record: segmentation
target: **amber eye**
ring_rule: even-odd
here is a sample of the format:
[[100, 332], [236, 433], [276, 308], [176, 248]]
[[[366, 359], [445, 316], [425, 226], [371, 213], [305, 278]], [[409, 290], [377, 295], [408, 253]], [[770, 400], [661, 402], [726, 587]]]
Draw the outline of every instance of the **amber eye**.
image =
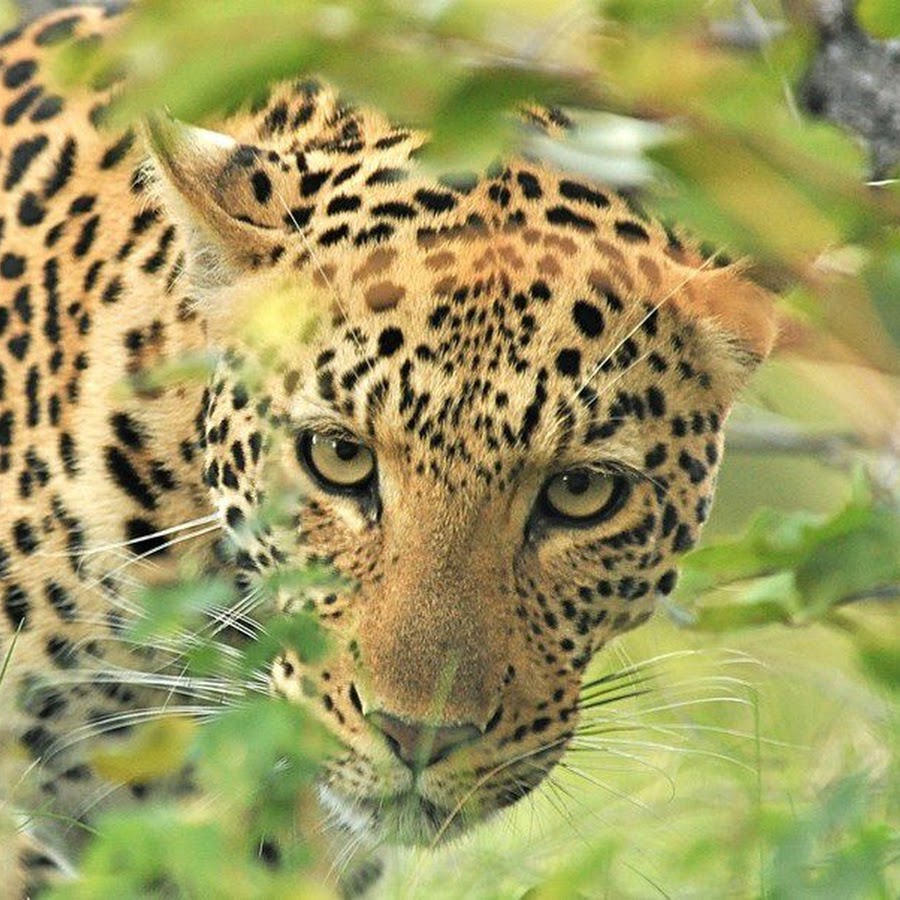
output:
[[373, 452], [364, 445], [346, 437], [305, 432], [298, 436], [297, 443], [298, 456], [312, 476], [325, 488], [342, 492], [355, 491], [368, 487], [375, 473], [375, 457]]
[[630, 492], [630, 483], [624, 476], [610, 475], [587, 469], [577, 469], [558, 474], [549, 479], [543, 489], [541, 497], [545, 515], [572, 523], [596, 523], [610, 517], [622, 507]]

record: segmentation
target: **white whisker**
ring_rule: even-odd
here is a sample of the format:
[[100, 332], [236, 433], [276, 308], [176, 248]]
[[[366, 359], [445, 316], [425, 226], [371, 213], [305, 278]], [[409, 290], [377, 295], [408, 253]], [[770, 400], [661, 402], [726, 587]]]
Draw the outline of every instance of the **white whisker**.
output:
[[754, 768], [727, 754], [695, 747], [679, 747], [654, 741], [620, 738], [598, 737], [594, 738], [582, 738], [586, 746], [592, 746], [596, 749], [610, 749], [611, 745], [628, 746], [652, 750], [662, 750], [672, 754], [685, 755], [714, 759], [732, 764], [749, 772], [756, 772]]
[[104, 552], [117, 550], [182, 531], [196, 526], [209, 524], [218, 520], [218, 512], [205, 516], [125, 541], [102, 544], [76, 551], [47, 551], [39, 550], [35, 552], [34, 557], [41, 556], [47, 558], [86, 558]]

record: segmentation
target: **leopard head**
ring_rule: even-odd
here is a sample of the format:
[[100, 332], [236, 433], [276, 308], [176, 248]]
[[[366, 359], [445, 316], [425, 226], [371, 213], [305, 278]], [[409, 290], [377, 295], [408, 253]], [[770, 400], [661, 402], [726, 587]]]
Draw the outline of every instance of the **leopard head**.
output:
[[[348, 580], [344, 590], [282, 601], [312, 605], [332, 639], [333, 653], [314, 667], [287, 650], [271, 665], [274, 690], [313, 707], [342, 746], [320, 777], [323, 802], [347, 824], [402, 843], [429, 843], [507, 806], [534, 789], [562, 755], [578, 721], [580, 680], [591, 658], [610, 638], [649, 619], [656, 601], [675, 586], [677, 558], [694, 545], [709, 511], [722, 450], [722, 428], [736, 394], [774, 341], [771, 298], [733, 267], [715, 267], [612, 193], [530, 162], [515, 161], [478, 179], [445, 183], [417, 172], [409, 157], [422, 141], [414, 134], [377, 129], [361, 115], [356, 146], [303, 144], [285, 133], [248, 143], [157, 119], [150, 128], [161, 192], [188, 237], [190, 289], [220, 363], [208, 389], [202, 422], [209, 493], [235, 543], [237, 564], [253, 576], [325, 558]], [[250, 527], [262, 506], [276, 498], [290, 506], [287, 526]], [[252, 317], [275, 324], [261, 340]]]

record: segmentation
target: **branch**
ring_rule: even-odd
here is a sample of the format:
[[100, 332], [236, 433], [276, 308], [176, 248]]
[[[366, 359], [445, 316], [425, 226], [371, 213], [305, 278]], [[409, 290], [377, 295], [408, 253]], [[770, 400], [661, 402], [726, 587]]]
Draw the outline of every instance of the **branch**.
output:
[[858, 436], [851, 432], [808, 433], [790, 424], [732, 423], [728, 430], [728, 445], [730, 452], [757, 453], [771, 453], [812, 456], [827, 464], [841, 468], [847, 468], [851, 465], [856, 453], [866, 447]]

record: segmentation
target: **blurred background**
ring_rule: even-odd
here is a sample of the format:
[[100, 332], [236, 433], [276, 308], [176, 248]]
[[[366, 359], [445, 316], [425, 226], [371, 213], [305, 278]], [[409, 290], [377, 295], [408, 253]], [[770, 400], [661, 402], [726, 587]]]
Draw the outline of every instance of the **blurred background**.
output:
[[[894, 0], [583, 0], [409, 0], [283, 0], [151, 0], [137, 4], [113, 44], [62, 60], [61, 77], [82, 80], [123, 65], [131, 73], [116, 115], [121, 123], [162, 105], [189, 121], [202, 121], [258, 93], [271, 79], [312, 72], [330, 79], [355, 101], [373, 104], [435, 133], [425, 164], [440, 170], [483, 169], [498, 155], [519, 148], [639, 195], [641, 204], [701, 237], [711, 252], [747, 261], [755, 278], [779, 291], [783, 338], [732, 419], [716, 505], [702, 545], [689, 559], [676, 597], [649, 625], [619, 641], [595, 662], [594, 674], [630, 667], [653, 688], [642, 696], [611, 695], [588, 716], [564, 765], [537, 795], [448, 849], [397, 852], [373, 896], [505, 898], [900, 897], [900, 795], [898, 693], [900, 686], [900, 232], [900, 5]], [[564, 144], [530, 130], [508, 110], [531, 100], [563, 106], [580, 126]], [[202, 860], [212, 896], [230, 896], [216, 860]], [[65, 3], [24, 1], [4, 9], [8, 21]], [[262, 880], [246, 895], [274, 896]], [[87, 876], [108, 864], [100, 854]]]

